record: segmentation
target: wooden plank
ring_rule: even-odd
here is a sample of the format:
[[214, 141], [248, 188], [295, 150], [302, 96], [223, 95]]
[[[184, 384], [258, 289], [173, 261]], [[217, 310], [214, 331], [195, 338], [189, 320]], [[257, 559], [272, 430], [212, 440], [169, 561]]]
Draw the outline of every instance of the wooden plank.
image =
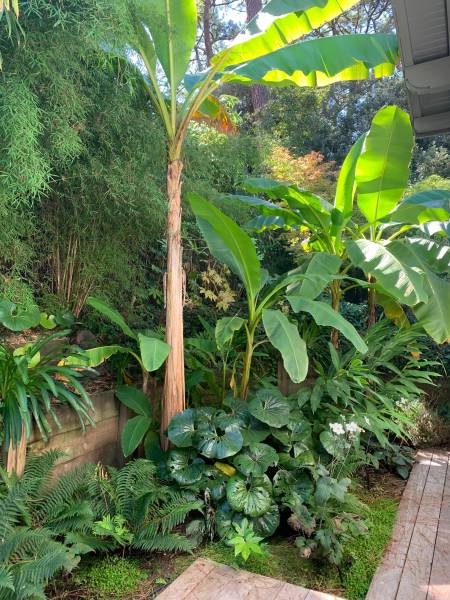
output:
[[427, 600], [448, 600], [450, 597], [450, 463], [450, 454], [446, 455], [448, 460], [446, 478], [443, 495], [443, 499], [440, 512], [436, 542], [433, 559], [432, 568], [428, 590]]
[[59, 449], [65, 452], [65, 456], [60, 461], [61, 463], [71, 461], [77, 458], [88, 454], [111, 443], [117, 443], [118, 429], [118, 416], [99, 422], [95, 428], [90, 428], [84, 433], [78, 429], [52, 436], [47, 442], [40, 440], [29, 445], [30, 450], [37, 453], [41, 453], [48, 450]]
[[[114, 391], [110, 391], [100, 392], [92, 395], [91, 398], [95, 410], [90, 414], [96, 423], [110, 418], [119, 414], [119, 404], [114, 395]], [[54, 435], [75, 430], [80, 430], [80, 422], [78, 417], [71, 408], [65, 405], [56, 406], [56, 412], [61, 424], [61, 428], [59, 431], [55, 423], [51, 422]], [[35, 428], [29, 443], [35, 442], [41, 439], [39, 431]]]
[[305, 588], [293, 585], [289, 583], [285, 583], [278, 594], [273, 600], [306, 600], [308, 594], [310, 590]]
[[117, 466], [118, 458], [120, 451], [116, 442], [115, 442], [102, 447], [98, 448], [86, 454], [84, 454], [73, 460], [63, 463], [57, 464], [54, 471], [55, 478], [59, 477], [65, 473], [82, 464], [87, 463], [101, 463], [110, 466]]
[[188, 569], [160, 594], [157, 597], [158, 600], [185, 600], [194, 589], [203, 579], [209, 575], [212, 570], [216, 567], [216, 563], [213, 562], [206, 559], [197, 559]]
[[432, 451], [420, 451], [416, 457], [416, 461], [401, 500], [396, 522], [389, 545], [371, 583], [366, 600], [389, 600], [395, 598], [398, 590], [405, 561], [412, 536], [424, 488], [428, 475], [432, 458]]
[[308, 596], [307, 594], [306, 600], [340, 600], [334, 595], [332, 595], [321, 592], [310, 590]]
[[440, 512], [448, 463], [448, 457], [446, 452], [435, 451], [433, 454], [413, 533], [404, 566], [396, 598], [398, 600], [426, 600], [430, 578]]

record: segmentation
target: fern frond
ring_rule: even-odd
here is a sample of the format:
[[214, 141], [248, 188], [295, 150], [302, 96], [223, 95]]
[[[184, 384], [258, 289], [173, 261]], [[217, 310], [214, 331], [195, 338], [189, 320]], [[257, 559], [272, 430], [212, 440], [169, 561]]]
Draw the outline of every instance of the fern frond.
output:
[[145, 523], [141, 529], [146, 532], [146, 537], [160, 533], [164, 534], [170, 532], [181, 523], [185, 521], [189, 513], [196, 510], [201, 510], [202, 506], [202, 502], [194, 499], [187, 501], [183, 495], [173, 495], [170, 501], [162, 505], [151, 508], [145, 520]]
[[133, 548], [145, 551], [151, 551], [170, 552], [177, 551], [192, 552], [195, 545], [194, 542], [183, 536], [181, 534], [173, 533], [154, 535], [146, 537], [141, 531], [134, 539], [131, 545]]

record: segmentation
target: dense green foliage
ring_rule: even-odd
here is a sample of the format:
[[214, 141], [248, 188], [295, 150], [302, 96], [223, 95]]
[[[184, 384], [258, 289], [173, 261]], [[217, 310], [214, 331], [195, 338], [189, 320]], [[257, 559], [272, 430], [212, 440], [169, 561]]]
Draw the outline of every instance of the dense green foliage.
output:
[[155, 550], [166, 551], [180, 550], [189, 551], [193, 546], [192, 542], [175, 529], [184, 521], [190, 512], [202, 510], [202, 503], [194, 499], [192, 494], [177, 491], [161, 483], [155, 476], [155, 468], [149, 461], [141, 460], [132, 461], [120, 470], [86, 464], [61, 477], [57, 483], [52, 482], [52, 470], [61, 453], [53, 451], [28, 461], [23, 477], [9, 476], [1, 469], [0, 506], [2, 513], [2, 523], [0, 527], [1, 559], [0, 598], [7, 600], [43, 597], [43, 589], [49, 579], [62, 569], [71, 570], [76, 566], [81, 555], [97, 551], [103, 552], [126, 546], [146, 552]]

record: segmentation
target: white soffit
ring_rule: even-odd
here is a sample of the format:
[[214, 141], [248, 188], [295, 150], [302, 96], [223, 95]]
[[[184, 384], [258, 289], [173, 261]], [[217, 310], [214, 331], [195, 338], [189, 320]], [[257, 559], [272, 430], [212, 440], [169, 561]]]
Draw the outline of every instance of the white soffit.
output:
[[404, 73], [415, 130], [419, 136], [433, 135], [450, 131], [450, 42], [449, 38], [450, 24], [450, 0], [392, 0], [396, 22]]

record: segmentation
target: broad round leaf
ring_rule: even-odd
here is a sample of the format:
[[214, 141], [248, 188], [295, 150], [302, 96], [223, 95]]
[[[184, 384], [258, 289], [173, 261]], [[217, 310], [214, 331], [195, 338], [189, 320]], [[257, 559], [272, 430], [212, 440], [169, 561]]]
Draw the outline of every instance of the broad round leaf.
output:
[[121, 385], [116, 388], [116, 395], [120, 401], [122, 403], [138, 415], [144, 416], [152, 418], [152, 414], [150, 406], [149, 399], [143, 392], [132, 386], [126, 385]]
[[244, 445], [247, 446], [254, 443], [258, 443], [263, 441], [269, 436], [271, 432], [270, 428], [266, 425], [262, 423], [257, 419], [252, 416], [246, 428], [242, 430], [242, 433], [244, 441]]
[[0, 324], [1, 324], [8, 329], [16, 332], [31, 328], [39, 325], [41, 315], [38, 308], [34, 307], [27, 309], [22, 308], [7, 300], [0, 301]]
[[239, 428], [235, 423], [222, 428], [219, 424], [213, 424], [211, 428], [198, 432], [198, 440], [197, 447], [201, 454], [212, 459], [223, 459], [234, 455], [241, 450], [243, 443], [243, 439], [242, 434]]
[[122, 447], [125, 457], [130, 456], [139, 445], [150, 427], [152, 422], [148, 417], [140, 415], [128, 420], [122, 432]]
[[258, 535], [264, 538], [272, 536], [275, 532], [279, 526], [280, 522], [280, 515], [279, 510], [277, 504], [273, 503], [269, 509], [266, 513], [259, 517], [252, 518], [250, 522], [253, 526], [254, 532]]
[[225, 498], [226, 491], [226, 487], [229, 477], [224, 475], [220, 475], [208, 483], [207, 488], [209, 491], [211, 498], [215, 503]]
[[288, 401], [282, 395], [278, 390], [264, 389], [258, 391], [254, 397], [249, 402], [248, 407], [251, 414], [260, 421], [267, 424], [272, 427], [282, 427], [288, 424], [289, 420], [290, 409]]
[[260, 443], [252, 444], [241, 452], [233, 460], [234, 465], [246, 476], [250, 475], [261, 476], [267, 471], [269, 467], [276, 466], [278, 462], [278, 455], [272, 447], [266, 444]]
[[168, 428], [168, 437], [174, 445], [183, 448], [192, 446], [194, 442], [195, 429], [195, 425], [194, 421], [195, 417], [195, 411], [192, 409], [188, 409], [180, 413], [179, 413], [172, 418]]
[[227, 501], [233, 509], [252, 517], [259, 517], [266, 513], [269, 509], [272, 503], [271, 486], [270, 481], [266, 476], [257, 478], [245, 479], [239, 476], [235, 476], [230, 479], [227, 485]]
[[215, 524], [217, 533], [220, 538], [226, 538], [231, 531], [233, 522], [233, 518], [235, 514], [229, 503], [225, 501], [220, 505], [215, 514]]
[[342, 451], [336, 443], [336, 436], [333, 435], [331, 431], [325, 430], [320, 433], [320, 441], [326, 452], [333, 456], [337, 456], [343, 453]]
[[175, 449], [170, 451], [167, 463], [167, 467], [170, 474], [180, 485], [189, 485], [200, 481], [206, 469], [206, 466], [203, 460], [199, 458], [195, 450], [179, 450]]

